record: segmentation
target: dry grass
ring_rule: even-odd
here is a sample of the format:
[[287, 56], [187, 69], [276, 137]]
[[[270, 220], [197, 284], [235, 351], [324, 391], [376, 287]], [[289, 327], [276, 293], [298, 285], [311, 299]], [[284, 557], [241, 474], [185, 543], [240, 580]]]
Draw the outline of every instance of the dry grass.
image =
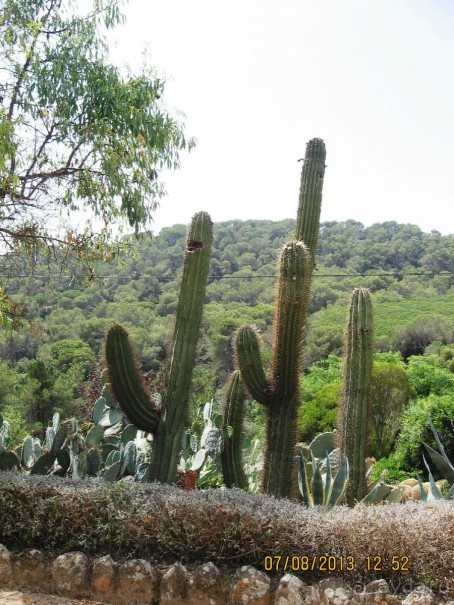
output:
[[[337, 556], [336, 572], [328, 574], [342, 576], [348, 582], [368, 582], [379, 577], [398, 584], [421, 582], [443, 592], [454, 588], [453, 566], [454, 556], [454, 502], [443, 501], [429, 504], [420, 502], [353, 508], [307, 509], [295, 502], [234, 490], [186, 491], [159, 484], [144, 485], [132, 483], [110, 485], [101, 480], [74, 481], [55, 478], [28, 477], [2, 472], [0, 476], [0, 542], [12, 549], [37, 548], [58, 553], [79, 549], [90, 555], [111, 554], [115, 558], [144, 557], [155, 563], [173, 563], [176, 559], [187, 565], [211, 561], [222, 567], [236, 567], [241, 564], [251, 564], [262, 570], [265, 556], [282, 556], [280, 572], [287, 556], [307, 556], [310, 562], [323, 555]], [[327, 572], [294, 570], [295, 574], [309, 582], [328, 576]], [[354, 568], [340, 570], [340, 556], [354, 557]], [[392, 557], [397, 557], [400, 566], [408, 556], [407, 569], [391, 570]], [[366, 557], [381, 557], [381, 569], [371, 569], [377, 561]]]

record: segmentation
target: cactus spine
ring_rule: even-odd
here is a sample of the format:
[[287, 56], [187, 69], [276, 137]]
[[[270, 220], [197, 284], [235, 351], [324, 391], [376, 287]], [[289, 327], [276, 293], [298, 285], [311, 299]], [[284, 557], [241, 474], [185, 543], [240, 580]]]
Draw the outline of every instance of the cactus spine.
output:
[[126, 331], [118, 326], [112, 327], [107, 334], [106, 349], [106, 358], [113, 391], [124, 413], [141, 429], [153, 433], [154, 441], [151, 465], [146, 480], [172, 483], [175, 479], [182, 436], [188, 417], [189, 389], [195, 357], [198, 334], [201, 322], [206, 285], [208, 274], [212, 241], [212, 223], [208, 213], [200, 212], [193, 217], [188, 233], [184, 258], [182, 282], [176, 316], [175, 326], [165, 378], [165, 386], [161, 409], [152, 406], [142, 384]]
[[[232, 373], [226, 386], [223, 404], [223, 423], [222, 427], [225, 436], [221, 450], [221, 456], [223, 476], [225, 485], [229, 488], [236, 487], [243, 489], [248, 489], [248, 480], [243, 468], [241, 444], [241, 434], [243, 429], [244, 409], [244, 386], [241, 380], [240, 372], [237, 370]], [[230, 437], [227, 433], [229, 425], [233, 429], [233, 433]]]
[[342, 455], [346, 455], [350, 464], [350, 479], [346, 494], [349, 505], [353, 505], [356, 500], [360, 502], [367, 492], [365, 465], [365, 449], [366, 443], [370, 377], [372, 366], [372, 307], [370, 293], [367, 289], [359, 288], [354, 290], [351, 297], [347, 324], [344, 339], [343, 387], [338, 422], [338, 444]]
[[287, 243], [282, 250], [279, 262], [278, 292], [276, 299], [275, 325], [272, 366], [270, 380], [266, 378], [260, 355], [258, 336], [253, 327], [243, 327], [237, 332], [236, 347], [237, 361], [245, 384], [251, 395], [267, 409], [267, 437], [265, 447], [265, 462], [261, 490], [278, 497], [289, 497], [292, 489], [292, 478], [296, 473], [294, 449], [297, 435], [297, 411], [300, 404], [299, 379], [302, 368], [302, 355], [311, 281], [317, 243], [326, 152], [324, 142], [320, 139], [312, 139], [307, 146], [302, 170], [295, 241]]

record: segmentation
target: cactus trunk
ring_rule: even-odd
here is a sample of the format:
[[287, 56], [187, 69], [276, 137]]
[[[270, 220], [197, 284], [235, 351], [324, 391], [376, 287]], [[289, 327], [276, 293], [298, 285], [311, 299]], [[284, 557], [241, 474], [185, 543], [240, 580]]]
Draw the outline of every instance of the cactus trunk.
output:
[[228, 488], [237, 487], [243, 489], [248, 489], [248, 480], [243, 467], [241, 441], [241, 437], [243, 429], [244, 409], [244, 386], [241, 380], [240, 372], [237, 370], [232, 373], [226, 387], [223, 405], [223, 424], [222, 429], [226, 432], [229, 426], [233, 428], [233, 433], [230, 437], [226, 434], [221, 452], [222, 469], [225, 484]]
[[291, 496], [293, 480], [296, 474], [294, 449], [297, 437], [297, 412], [300, 404], [299, 379], [302, 369], [302, 357], [311, 281], [317, 244], [326, 153], [324, 142], [320, 139], [312, 139], [307, 145], [302, 172], [295, 240], [285, 245], [280, 258], [271, 377], [267, 380], [260, 356], [257, 334], [253, 327], [244, 327], [238, 331], [236, 343], [237, 362], [243, 379], [251, 395], [265, 406], [267, 417], [267, 436], [265, 446], [265, 460], [261, 490], [274, 496], [287, 497]]
[[372, 366], [372, 307], [370, 293], [367, 289], [360, 288], [353, 291], [350, 302], [348, 321], [344, 339], [343, 389], [338, 422], [338, 443], [342, 454], [347, 456], [350, 466], [350, 478], [346, 494], [349, 505], [353, 505], [356, 500], [360, 502], [367, 492], [365, 465], [365, 454], [370, 384], [370, 377]]
[[108, 332], [106, 346], [106, 359], [113, 391], [123, 411], [137, 427], [154, 434], [154, 441], [151, 464], [146, 475], [146, 480], [171, 483], [175, 480], [182, 435], [188, 420], [189, 390], [195, 358], [198, 334], [200, 327], [212, 245], [212, 223], [208, 213], [200, 212], [193, 217], [188, 233], [184, 257], [182, 281], [173, 336], [168, 363], [165, 374], [165, 386], [160, 410], [151, 404], [142, 385], [126, 332], [121, 326], [113, 326]]

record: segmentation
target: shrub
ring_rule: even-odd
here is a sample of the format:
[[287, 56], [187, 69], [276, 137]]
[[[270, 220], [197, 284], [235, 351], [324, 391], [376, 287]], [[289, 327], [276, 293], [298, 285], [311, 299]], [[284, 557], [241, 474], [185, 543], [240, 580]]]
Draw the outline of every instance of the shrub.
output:
[[[429, 477], [423, 459], [424, 449], [422, 445], [423, 441], [437, 450], [437, 445], [429, 423], [430, 416], [440, 439], [443, 444], [448, 457], [451, 461], [454, 456], [454, 400], [452, 395], [432, 395], [423, 399], [416, 399], [403, 414], [401, 430], [396, 443], [394, 457], [397, 466], [403, 470], [410, 471], [417, 469], [421, 469], [425, 478]], [[442, 479], [440, 475], [434, 475], [436, 479]]]
[[311, 441], [318, 433], [332, 431], [336, 426], [337, 422], [338, 406], [341, 394], [341, 384], [338, 382], [332, 382], [321, 387], [320, 389], [310, 401], [304, 402], [300, 409], [299, 416], [300, 438], [304, 441]]

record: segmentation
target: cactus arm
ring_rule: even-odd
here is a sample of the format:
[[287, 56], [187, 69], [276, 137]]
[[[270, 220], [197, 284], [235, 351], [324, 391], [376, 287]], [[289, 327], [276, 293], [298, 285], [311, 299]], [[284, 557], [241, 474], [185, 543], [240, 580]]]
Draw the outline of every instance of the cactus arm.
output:
[[160, 413], [158, 409], [153, 408], [143, 386], [141, 377], [137, 367], [137, 363], [130, 343], [127, 331], [122, 326], [117, 324], [111, 327], [107, 334], [105, 350], [106, 360], [109, 372], [111, 387], [116, 398], [122, 410], [136, 427], [147, 432], [155, 433], [159, 423]]
[[295, 239], [299, 241], [303, 241], [309, 248], [313, 261], [316, 253], [319, 230], [319, 222], [321, 207], [323, 180], [325, 171], [326, 149], [323, 140], [316, 138], [311, 140], [307, 143], [306, 150], [301, 176], [297, 222], [295, 234]]
[[171, 484], [176, 478], [178, 455], [180, 450], [182, 434], [187, 423], [189, 400], [189, 390], [196, 353], [197, 339], [200, 327], [209, 268], [212, 239], [212, 223], [208, 214], [200, 211], [192, 219], [188, 234], [184, 258], [182, 282], [176, 316], [176, 320], [169, 361], [165, 376], [165, 390], [162, 405], [161, 421], [158, 426], [150, 473], [152, 479]]
[[350, 479], [347, 491], [347, 501], [351, 506], [355, 500], [362, 501], [367, 491], [365, 467], [365, 449], [367, 433], [367, 419], [368, 413], [370, 376], [372, 365], [372, 308], [370, 294], [368, 290], [361, 288], [353, 291], [350, 302], [348, 322], [344, 342], [344, 359], [342, 399], [339, 411], [338, 431], [341, 454], [348, 457], [350, 465]]
[[241, 380], [240, 372], [236, 369], [230, 377], [226, 387], [223, 404], [223, 425], [222, 427], [225, 433], [230, 425], [233, 429], [233, 433], [231, 437], [226, 434], [221, 452], [221, 458], [223, 475], [225, 484], [228, 488], [235, 487], [246, 489], [248, 488], [248, 480], [243, 467], [241, 445], [241, 436], [243, 428], [244, 408], [244, 386]]
[[268, 405], [272, 399], [272, 394], [270, 386], [266, 378], [261, 359], [258, 336], [256, 330], [250, 326], [246, 326], [239, 329], [236, 336], [236, 352], [237, 362], [241, 372], [241, 375], [248, 390], [251, 395], [255, 400], [264, 405]]

